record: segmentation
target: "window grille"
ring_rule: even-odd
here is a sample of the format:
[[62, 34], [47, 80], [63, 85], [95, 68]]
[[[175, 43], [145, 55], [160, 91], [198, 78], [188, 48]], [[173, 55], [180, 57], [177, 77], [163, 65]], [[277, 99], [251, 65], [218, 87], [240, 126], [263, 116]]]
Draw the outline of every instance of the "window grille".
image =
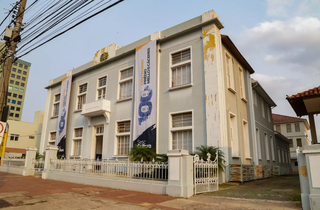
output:
[[105, 76], [106, 77], [99, 78], [98, 87], [106, 86], [106, 81], [107, 77]]
[[87, 82], [86, 84], [80, 85], [79, 88], [79, 94], [84, 93], [87, 91]]
[[130, 69], [123, 70], [121, 71], [120, 76], [120, 80], [122, 80], [133, 77], [133, 68], [128, 68]]
[[118, 122], [117, 125], [117, 133], [123, 133], [130, 132], [130, 121], [121, 121], [123, 122]]
[[171, 62], [172, 66], [171, 69], [172, 79], [171, 83], [172, 81], [171, 87], [175, 87], [191, 83], [191, 51], [190, 49], [186, 49], [176, 53], [171, 54]]
[[173, 128], [177, 127], [192, 126], [192, 113], [190, 112], [187, 113], [175, 114], [172, 115], [172, 126]]
[[82, 136], [83, 128], [75, 128], [74, 131], [74, 137], [77, 138], [81, 138]]
[[191, 60], [191, 56], [190, 49], [188, 49], [172, 54], [172, 65], [174, 65], [178, 63], [184, 62], [190, 60]]

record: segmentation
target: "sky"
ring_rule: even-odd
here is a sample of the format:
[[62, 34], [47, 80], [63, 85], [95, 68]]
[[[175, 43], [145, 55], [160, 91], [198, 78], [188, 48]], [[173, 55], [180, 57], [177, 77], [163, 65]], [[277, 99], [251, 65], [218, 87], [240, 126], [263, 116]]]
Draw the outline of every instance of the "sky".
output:
[[[26, 94], [23, 112], [22, 121], [32, 122], [34, 112], [45, 109], [46, 93], [44, 87], [48, 85], [49, 80], [63, 75], [68, 71], [92, 60], [96, 51], [113, 43], [124, 46], [151, 34], [157, 31], [161, 31], [200, 15], [205, 12], [213, 9], [218, 15], [225, 28], [221, 30], [221, 34], [227, 34], [256, 72], [251, 76], [261, 84], [278, 106], [273, 109], [273, 113], [296, 116], [292, 108], [285, 98], [291, 95], [316, 87], [320, 86], [320, 0], [203, 0], [199, 1], [189, 0], [125, 0], [125, 1], [90, 20], [29, 54], [21, 59], [32, 63]], [[10, 4], [17, 0], [0, 0], [0, 21], [5, 17], [6, 9], [11, 8]], [[320, 116], [315, 116], [318, 138], [320, 142]], [[38, 9], [36, 7], [29, 12], [30, 15]], [[28, 0], [27, 5], [31, 4], [34, 0]]]

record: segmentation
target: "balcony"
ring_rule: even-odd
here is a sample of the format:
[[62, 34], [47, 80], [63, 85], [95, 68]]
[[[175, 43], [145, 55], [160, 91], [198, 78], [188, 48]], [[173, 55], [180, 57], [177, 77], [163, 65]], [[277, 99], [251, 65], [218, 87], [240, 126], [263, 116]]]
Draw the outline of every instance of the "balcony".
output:
[[108, 124], [110, 120], [110, 101], [105, 99], [103, 99], [89, 103], [87, 103], [83, 105], [81, 115], [85, 116], [88, 122], [88, 126], [91, 126], [91, 117], [99, 116], [102, 115], [104, 116], [106, 120], [106, 124]]

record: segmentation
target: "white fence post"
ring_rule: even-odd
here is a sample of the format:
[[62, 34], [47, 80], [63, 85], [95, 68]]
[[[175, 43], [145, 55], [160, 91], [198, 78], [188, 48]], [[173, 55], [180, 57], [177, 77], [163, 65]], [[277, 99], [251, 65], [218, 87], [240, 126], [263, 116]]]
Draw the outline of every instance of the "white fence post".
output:
[[49, 145], [48, 145], [46, 149], [45, 158], [44, 171], [43, 169], [42, 175], [42, 179], [47, 179], [51, 164], [50, 163], [51, 160], [53, 160], [57, 159], [57, 154], [58, 148], [57, 146]]
[[33, 165], [32, 161], [33, 161], [34, 158], [35, 160], [37, 149], [38, 148], [32, 148], [28, 147], [26, 150], [26, 156], [24, 170], [23, 168], [22, 175], [25, 176], [30, 176], [34, 175], [34, 171], [32, 170], [34, 166]]
[[187, 198], [192, 196], [193, 194], [193, 157], [189, 155], [188, 151], [186, 150], [170, 150], [167, 155], [168, 155], [169, 164], [168, 171], [168, 184], [166, 188], [166, 192], [169, 196], [178, 197], [182, 197]]

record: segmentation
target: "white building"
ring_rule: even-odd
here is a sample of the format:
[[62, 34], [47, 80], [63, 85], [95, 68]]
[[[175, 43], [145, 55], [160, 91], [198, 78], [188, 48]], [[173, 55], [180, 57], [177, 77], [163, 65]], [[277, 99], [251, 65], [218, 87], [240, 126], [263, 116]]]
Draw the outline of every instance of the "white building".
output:
[[280, 133], [289, 139], [290, 145], [290, 152], [291, 160], [292, 172], [294, 173], [298, 173], [298, 166], [296, 150], [298, 147], [302, 147], [306, 145], [310, 145], [310, 141], [309, 139], [308, 132], [310, 129], [310, 127], [306, 119], [299, 118], [295, 117], [287, 116], [276, 114], [272, 114], [272, 116], [274, 124], [274, 130]]

